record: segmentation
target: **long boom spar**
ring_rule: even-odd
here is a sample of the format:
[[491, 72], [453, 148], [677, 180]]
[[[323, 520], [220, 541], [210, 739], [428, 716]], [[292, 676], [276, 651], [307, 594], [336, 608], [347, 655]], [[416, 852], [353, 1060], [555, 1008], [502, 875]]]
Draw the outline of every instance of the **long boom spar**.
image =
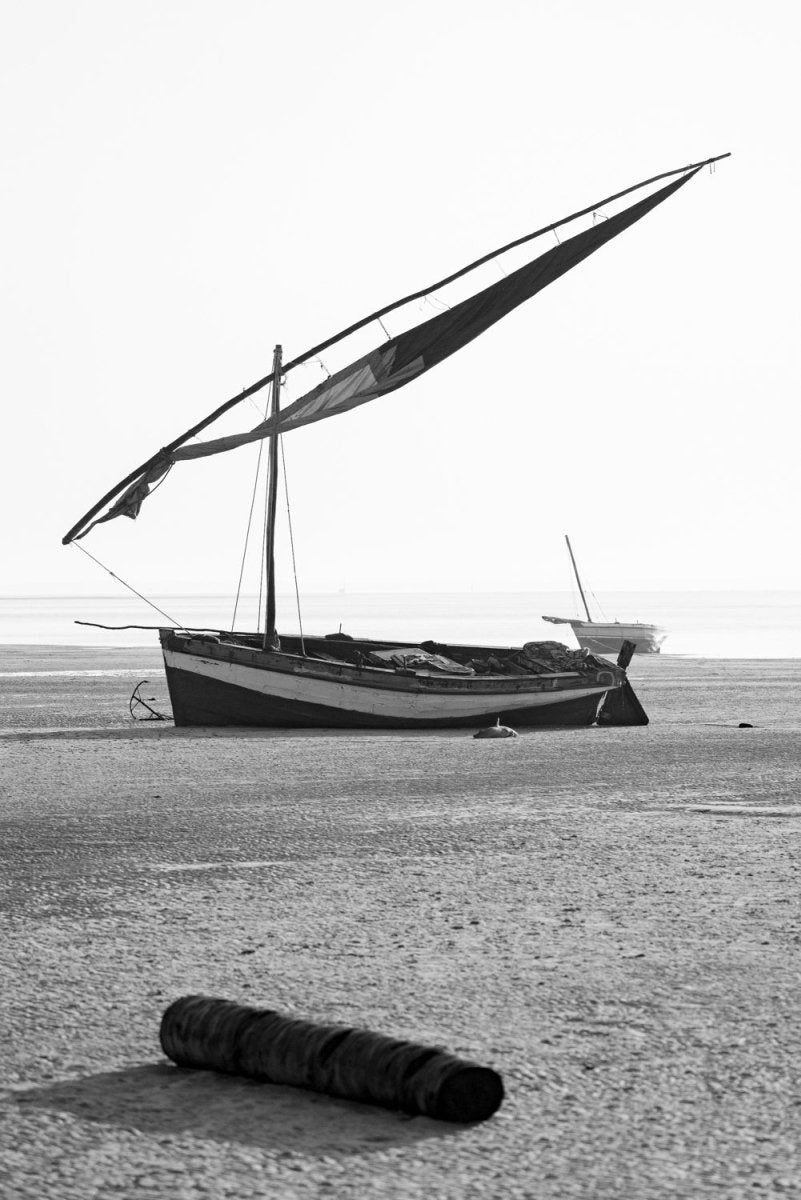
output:
[[[686, 166], [660, 173], [609, 196], [488, 253], [448, 276], [375, 311], [306, 351], [281, 367], [283, 374], [315, 357], [338, 342], [386, 315], [451, 283], [506, 252], [522, 245], [649, 185], [670, 177], [697, 170], [730, 156], [730, 151]], [[100, 511], [126, 488], [155, 467], [160, 462], [167, 462], [172, 452], [203, 430], [236, 405], [274, 381], [273, 371], [222, 404], [201, 421], [163, 447], [106, 493], [69, 531], [62, 539], [63, 544], [68, 545]]]

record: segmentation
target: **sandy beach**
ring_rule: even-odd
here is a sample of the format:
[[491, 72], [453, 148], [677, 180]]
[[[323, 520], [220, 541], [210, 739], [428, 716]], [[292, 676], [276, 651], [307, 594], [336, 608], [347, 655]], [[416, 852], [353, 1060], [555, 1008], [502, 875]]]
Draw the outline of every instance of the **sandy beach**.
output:
[[[798, 660], [635, 659], [630, 674], [652, 723], [648, 728], [534, 732], [508, 741], [476, 741], [466, 732], [426, 735], [175, 730], [169, 722], [133, 723], [127, 701], [138, 680], [157, 711], [170, 712], [159, 656], [154, 648], [0, 647], [0, 841], [3, 901], [0, 1191], [11, 1200], [84, 1200], [88, 1197], [468, 1197], [606, 1200], [797, 1195], [801, 1189], [798, 993], [801, 970], [801, 755], [801, 670]], [[464, 1127], [170, 1065], [157, 1044], [160, 1015], [172, 999], [196, 991], [441, 1046], [499, 1070], [506, 1085], [506, 1102], [488, 1123]]]

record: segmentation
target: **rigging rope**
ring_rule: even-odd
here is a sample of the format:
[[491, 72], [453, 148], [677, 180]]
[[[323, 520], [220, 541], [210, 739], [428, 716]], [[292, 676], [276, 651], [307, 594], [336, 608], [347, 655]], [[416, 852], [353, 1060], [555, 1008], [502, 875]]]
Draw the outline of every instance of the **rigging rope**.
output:
[[[256, 631], [261, 630], [261, 616], [264, 586], [267, 529], [268, 509], [269, 487], [265, 486], [265, 495], [262, 534], [261, 543], [261, 551], [259, 571], [259, 587], [257, 608]], [[266, 479], [269, 483], [269, 465], [266, 472]]]
[[[290, 544], [301, 647], [301, 653], [305, 654], [305, 649], [294, 541], [283, 438], [279, 437], [283, 473]], [[239, 603], [256, 495], [258, 487], [264, 441], [260, 445], [241, 564], [232, 624], [232, 631], [235, 627], [236, 616]], [[256, 628], [260, 628], [263, 589], [265, 544], [267, 515], [265, 510], [260, 577], [260, 586]], [[264, 420], [269, 408], [269, 402], [263, 414], [251, 397], [251, 402]], [[330, 378], [330, 374], [320, 359], [316, 359], [318, 363]]]
[[[232, 631], [235, 629], [237, 612], [239, 605], [247, 552], [252, 525], [252, 521], [261, 466], [264, 442], [260, 442], [253, 488], [244, 544], [231, 627]], [[250, 401], [262, 420], [266, 419], [270, 400], [263, 411], [253, 398], [249, 397]], [[257, 615], [257, 630], [260, 613], [261, 595], [260, 593], [259, 608], [259, 615]]]
[[592, 588], [588, 586], [587, 589], [594, 600], [598, 610], [601, 614], [604, 621], [609, 622], [609, 619], [606, 614], [604, 610]]
[[[259, 579], [259, 592], [258, 597], [256, 631], [261, 630], [261, 613], [265, 579], [265, 570], [267, 546], [270, 488], [270, 464], [268, 460], [265, 476], [265, 488], [263, 522]], [[271, 396], [275, 385], [274, 380], [269, 391]], [[265, 622], [267, 615], [267, 602], [265, 597]], [[269, 403], [265, 408], [265, 414], [269, 409]]]
[[291, 515], [288, 488], [288, 481], [283, 443], [283, 438], [279, 436], [279, 445], [281, 450], [282, 466], [285, 489], [286, 504], [293, 571], [298, 617], [301, 648], [301, 654], [305, 656], [305, 651], [299, 590]]
[[75, 542], [73, 544], [105, 571], [135, 595], [163, 616], [178, 629], [183, 629], [186, 627], [166, 613], [146, 597], [139, 592], [131, 585], [113, 572], [79, 543]]
[[426, 296], [423, 299], [419, 307], [421, 311], [423, 310], [426, 305], [432, 308], [436, 311], [451, 311], [451, 306], [436, 296]]
[[236, 627], [236, 619], [240, 598], [247, 552], [248, 548], [260, 472], [264, 444], [262, 440], [259, 444], [259, 450], [252, 494], [241, 562], [231, 626], [232, 632]]

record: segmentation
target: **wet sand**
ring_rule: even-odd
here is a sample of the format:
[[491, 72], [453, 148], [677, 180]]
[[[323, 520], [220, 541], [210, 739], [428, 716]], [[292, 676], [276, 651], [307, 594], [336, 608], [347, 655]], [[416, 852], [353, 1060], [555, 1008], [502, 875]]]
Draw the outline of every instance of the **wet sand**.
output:
[[[798, 995], [801, 972], [801, 754], [801, 662], [636, 658], [630, 675], [653, 723], [647, 728], [540, 731], [506, 741], [475, 741], [465, 732], [425, 735], [174, 730], [169, 723], [132, 723], [127, 698], [141, 678], [156, 710], [170, 711], [156, 650], [0, 647], [0, 844], [4, 917], [0, 952], [3, 1053], [0, 1063], [0, 1192], [9, 1198], [162, 1197], [535, 1197], [539, 1200], [780, 1196], [801, 1191]], [[220, 995], [318, 1020], [350, 1023], [448, 1048], [501, 1071], [508, 1097], [493, 1120], [466, 1128], [169, 1065], [157, 1046], [160, 1014], [173, 997], [192, 992]]]

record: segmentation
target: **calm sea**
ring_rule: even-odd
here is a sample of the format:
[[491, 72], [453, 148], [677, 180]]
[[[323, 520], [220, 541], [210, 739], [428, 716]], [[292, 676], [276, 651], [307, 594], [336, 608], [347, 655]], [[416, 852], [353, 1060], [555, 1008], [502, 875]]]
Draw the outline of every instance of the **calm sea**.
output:
[[[360, 594], [342, 593], [309, 595], [302, 602], [303, 631], [319, 634], [342, 630], [356, 636], [410, 640], [436, 640], [513, 646], [531, 640], [557, 640], [576, 645], [570, 627], [545, 624], [540, 615], [578, 615], [572, 596], [562, 593]], [[669, 630], [663, 654], [732, 658], [801, 658], [801, 591], [751, 592], [686, 592], [613, 593], [604, 597], [605, 618], [653, 622]], [[108, 631], [74, 623], [78, 620], [118, 626], [168, 624], [159, 614], [135, 598], [98, 596], [94, 597], [0, 597], [0, 644], [158, 646], [155, 632], [133, 629]], [[158, 597], [157, 604], [179, 624], [199, 628], [232, 628], [232, 600], [212, 595]], [[295, 597], [278, 597], [279, 631], [298, 632], [298, 618]], [[248, 597], [241, 604], [236, 623], [238, 630], [255, 628], [256, 600]]]

